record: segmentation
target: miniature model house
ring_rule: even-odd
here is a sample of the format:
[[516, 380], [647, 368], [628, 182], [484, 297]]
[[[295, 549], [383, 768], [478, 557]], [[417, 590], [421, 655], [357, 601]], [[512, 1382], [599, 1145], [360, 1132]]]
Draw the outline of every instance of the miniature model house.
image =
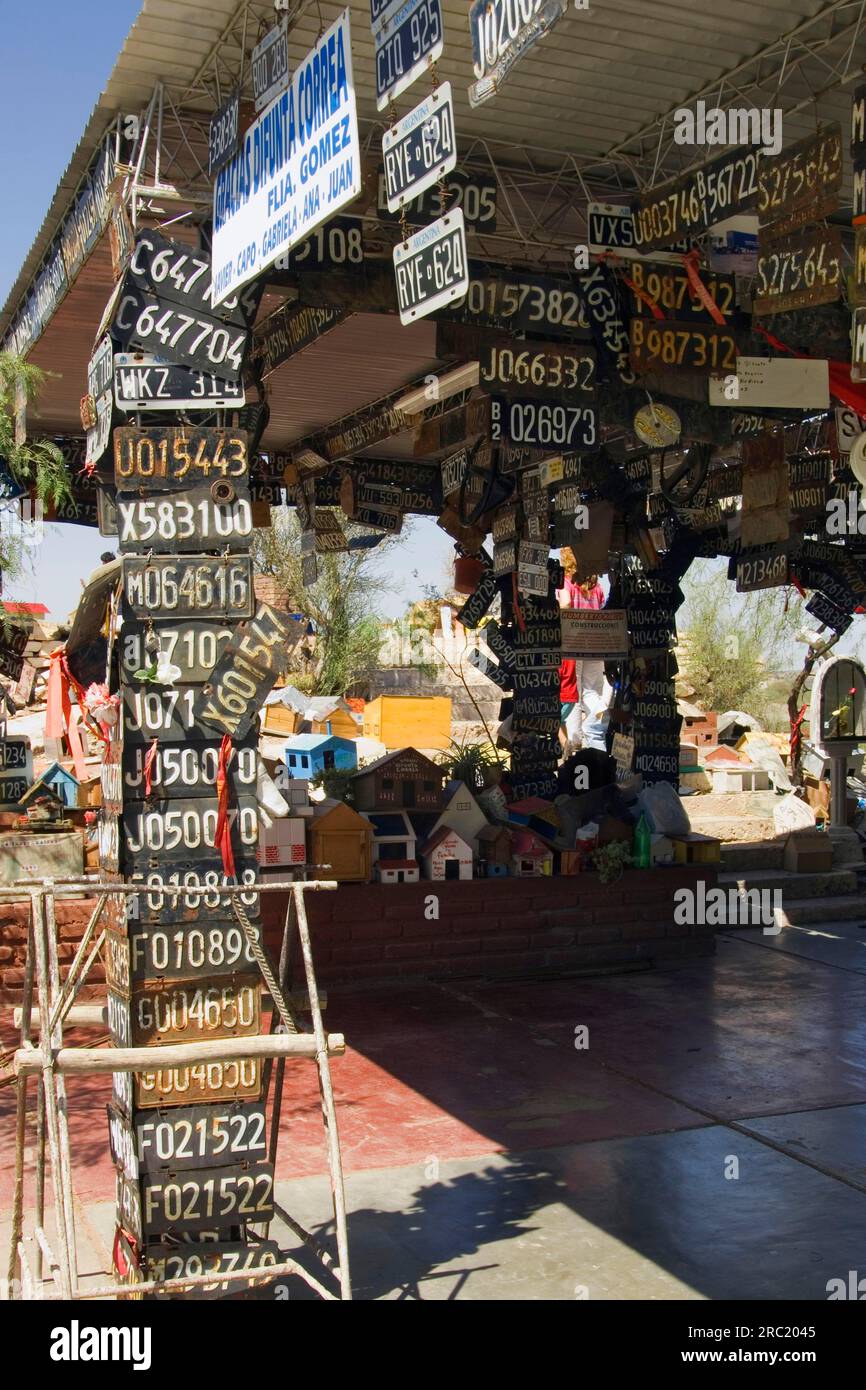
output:
[[420, 852], [425, 878], [436, 881], [445, 880], [468, 879], [473, 878], [473, 856], [471, 846], [456, 832], [442, 825], [422, 847]]
[[322, 877], [344, 882], [369, 882], [371, 866], [371, 846], [373, 830], [368, 820], [344, 803], [327, 797], [323, 802], [313, 803], [314, 816], [309, 823], [309, 860]]
[[526, 829], [518, 829], [513, 832], [512, 841], [511, 872], [514, 876], [523, 877], [552, 875], [553, 853], [533, 831]]
[[314, 779], [320, 772], [331, 770], [354, 770], [357, 766], [357, 751], [355, 742], [333, 735], [311, 734], [295, 734], [287, 740], [284, 751], [285, 762], [289, 776], [293, 778]]
[[359, 810], [370, 811], [403, 810], [440, 811], [443, 803], [443, 774], [441, 768], [411, 747], [384, 756], [358, 771], [353, 778], [354, 801]]
[[438, 829], [444, 826], [456, 831], [471, 847], [475, 856], [479, 854], [478, 839], [480, 832], [489, 826], [487, 818], [470, 789], [460, 780], [447, 782], [444, 792], [444, 804], [442, 812], [430, 829], [428, 839], [432, 837]]
[[305, 866], [307, 860], [305, 822], [299, 815], [272, 819], [261, 816], [260, 821], [256, 856], [261, 868], [284, 868]]
[[486, 877], [504, 876], [508, 874], [512, 852], [512, 831], [505, 825], [488, 825], [479, 832], [477, 837], [479, 857]]

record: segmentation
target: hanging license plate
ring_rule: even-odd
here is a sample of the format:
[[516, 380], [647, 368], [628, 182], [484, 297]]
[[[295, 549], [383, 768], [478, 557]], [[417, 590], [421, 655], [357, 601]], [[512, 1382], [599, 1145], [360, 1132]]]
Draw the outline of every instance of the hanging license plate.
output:
[[[179, 668], [180, 674], [175, 677], [176, 684], [180, 686], [205, 682], [215, 666], [225, 645], [230, 641], [233, 628], [225, 624], [192, 621], [179, 624], [161, 624], [158, 630], [154, 630], [159, 642], [159, 652], [165, 663]], [[124, 621], [119, 640], [121, 668], [125, 682], [137, 689], [136, 672], [151, 668], [156, 661], [156, 654], [147, 645], [148, 625], [130, 618]], [[161, 693], [158, 684], [155, 689]]]
[[[145, 797], [147, 780], [149, 775], [152, 796], [168, 799], [183, 797], [215, 795], [220, 742], [212, 738], [209, 743], [182, 742], [178, 746], [159, 742], [154, 750], [145, 743], [136, 746], [129, 742], [124, 743], [122, 769], [123, 796], [127, 800], [139, 800]], [[227, 772], [229, 791], [255, 793], [258, 774], [256, 741], [248, 739], [242, 745], [235, 743]]]
[[234, 1099], [260, 1099], [262, 1084], [260, 1059], [252, 1058], [229, 1061], [202, 1062], [175, 1067], [160, 1067], [158, 1063], [159, 1049], [154, 1049], [154, 1068], [134, 1074], [133, 1093], [135, 1106], [143, 1109], [204, 1101], [224, 1101]]
[[216, 1168], [264, 1159], [267, 1155], [265, 1107], [258, 1103], [235, 1102], [227, 1105], [177, 1107], [160, 1115], [136, 1115], [131, 1120], [114, 1107], [108, 1106], [112, 1159], [133, 1179], [143, 1172], [158, 1172], [166, 1168], [174, 1172], [195, 1168]]
[[596, 354], [591, 347], [582, 347], [571, 352], [563, 345], [528, 344], [522, 341], [512, 340], [508, 342], [493, 343], [479, 348], [479, 384], [486, 390], [502, 389], [525, 395], [571, 395], [577, 402], [583, 397], [594, 401], [596, 378]]
[[513, 444], [544, 448], [562, 448], [574, 453], [593, 452], [598, 446], [598, 418], [595, 406], [577, 406], [533, 399], [518, 399], [495, 396], [491, 398], [491, 438], [495, 441], [507, 441]]
[[147, 980], [166, 979], [190, 980], [195, 978], [250, 973], [258, 968], [255, 953], [236, 919], [215, 922], [210, 914], [204, 914], [198, 924], [177, 925], [149, 923], [141, 924], [122, 935], [106, 931], [106, 980], [108, 988], [118, 993], [128, 994], [133, 986]]
[[169, 357], [175, 363], [205, 371], [218, 371], [225, 380], [239, 381], [250, 342], [250, 330], [226, 324], [206, 312], [191, 313], [181, 306], [131, 285], [119, 302], [112, 326], [112, 335], [124, 350], [137, 347], [146, 352]]
[[147, 428], [123, 427], [114, 432], [115, 481], [119, 492], [185, 490], [203, 482], [246, 480], [248, 470], [247, 435], [245, 431], [205, 427], [168, 426]]
[[187, 557], [158, 556], [149, 560], [126, 556], [123, 560], [124, 599], [128, 610], [134, 617], [155, 619], [211, 616], [240, 619], [252, 616], [254, 605], [251, 558], [247, 555], [229, 559], [196, 555]]
[[[226, 876], [219, 856], [208, 853], [188, 862], [168, 864], [156, 863], [129, 874], [129, 880], [139, 891], [128, 896], [130, 921], [152, 922], [162, 925], [174, 923], [196, 924], [204, 913], [213, 918], [227, 918], [232, 916], [232, 902], [236, 900], [250, 919], [260, 916], [260, 895], [256, 888], [258, 877], [255, 856], [244, 853], [234, 855], [238, 878]], [[224, 891], [231, 885], [241, 889], [236, 893]]]
[[157, 355], [142, 353], [118, 353], [115, 358], [113, 383], [115, 403], [120, 410], [126, 412], [142, 410], [211, 410], [221, 408], [239, 408], [245, 404], [245, 390], [242, 382], [229, 382], [213, 373], [170, 363]]
[[[217, 310], [212, 309], [211, 257], [209, 252], [165, 237], [157, 231], [148, 229], [138, 234], [124, 289], [131, 287], [197, 313], [213, 316], [221, 324], [247, 328], [254, 320], [262, 291], [261, 285], [249, 286], [221, 301]], [[169, 341], [164, 329], [157, 332], [163, 342]], [[211, 357], [206, 369], [218, 365]]]
[[[153, 553], [207, 550], [248, 550], [253, 528], [252, 506], [246, 482], [237, 481], [210, 485], [205, 484], [184, 493], [152, 494], [143, 498], [122, 495], [117, 499], [118, 539], [121, 553], [149, 551]], [[232, 495], [227, 501], [214, 500], [213, 488]]]
[[469, 285], [464, 218], [460, 209], [445, 215], [428, 227], [395, 246], [393, 255], [401, 324], [409, 324], [449, 304], [465, 295]]
[[408, 203], [435, 184], [455, 167], [457, 158], [451, 83], [444, 83], [394, 126], [385, 132], [382, 143], [388, 212], [398, 212], [402, 203]]
[[382, 111], [420, 75], [443, 55], [443, 26], [440, 0], [407, 0], [404, 4], [374, 32], [375, 52], [377, 110]]
[[134, 985], [128, 995], [117, 994], [109, 990], [107, 995], [108, 1025], [113, 1042], [120, 1047], [142, 1047], [259, 1035], [261, 979], [256, 975], [230, 977], [217, 981], [155, 981]]
[[710, 324], [697, 326], [692, 323], [660, 322], [650, 319], [632, 318], [630, 328], [630, 356], [632, 364], [637, 371], [655, 371], [670, 367], [708, 374], [712, 372], [736, 372], [738, 347], [736, 338], [730, 330]]
[[[123, 837], [127, 861], [145, 861], [151, 858], [187, 860], [216, 849], [216, 829], [219, 813], [218, 800], [214, 797], [174, 801], [164, 800], [155, 803], [129, 802], [123, 808]], [[227, 811], [228, 825], [233, 847], [254, 851], [258, 838], [258, 804], [254, 796], [241, 795]]]
[[[173, 1245], [148, 1241], [146, 1257], [146, 1277], [148, 1281], [164, 1282], [196, 1275], [213, 1276], [213, 1281], [196, 1286], [188, 1292], [197, 1300], [247, 1293], [268, 1280], [268, 1271], [281, 1261], [280, 1245], [272, 1241], [263, 1241], [253, 1245], [237, 1242], [184, 1243]], [[177, 1293], [156, 1291], [148, 1296], [156, 1299], [177, 1297]], [[262, 1279], [240, 1278], [251, 1270], [262, 1271]]]
[[[174, 1232], [191, 1232], [248, 1222], [267, 1223], [273, 1216], [273, 1165], [265, 1161], [223, 1170], [185, 1170], [179, 1177], [172, 1174], [146, 1174], [138, 1181], [141, 1216], [141, 1236]], [[200, 1252], [208, 1250], [208, 1243], [196, 1247]]]
[[265, 604], [259, 604], [254, 619], [240, 625], [200, 695], [196, 707], [196, 716], [217, 734], [229, 734], [233, 739], [246, 736], [257, 722], [259, 709], [279, 676], [285, 674], [291, 652], [299, 645], [306, 632], [305, 624]]

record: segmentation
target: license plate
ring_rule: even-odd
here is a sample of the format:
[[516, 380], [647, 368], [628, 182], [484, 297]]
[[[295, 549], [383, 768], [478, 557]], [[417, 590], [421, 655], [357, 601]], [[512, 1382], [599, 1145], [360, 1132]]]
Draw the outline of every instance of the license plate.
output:
[[124, 599], [127, 609], [134, 617], [170, 618], [203, 617], [242, 619], [252, 616], [254, 605], [251, 558], [239, 555], [232, 560], [197, 555], [175, 559], [172, 555], [150, 559], [126, 556], [123, 560]]
[[365, 260], [364, 223], [360, 217], [338, 216], [314, 229], [309, 236], [292, 248], [287, 255], [287, 268], [293, 272], [298, 266], [305, 271], [327, 269], [338, 267], [362, 266]]
[[[784, 224], [783, 230], [793, 230], [798, 221], [797, 213], [807, 214], [817, 203], [823, 209], [829, 196], [837, 193], [841, 186], [843, 169], [841, 126], [836, 122], [816, 135], [807, 137], [774, 156], [763, 156], [759, 163], [757, 208], [762, 228], [770, 224]], [[834, 197], [832, 203], [820, 212], [823, 217], [837, 202]]]
[[113, 354], [111, 338], [107, 335], [101, 339], [93, 356], [88, 364], [87, 374], [88, 394], [97, 399], [110, 389], [112, 380]]
[[127, 928], [123, 934], [106, 931], [106, 980], [108, 988], [124, 995], [144, 981], [157, 979], [182, 980], [229, 975], [257, 969], [256, 957], [242, 929], [234, 918], [226, 922], [214, 921], [211, 913], [203, 913], [198, 924], [171, 925], [141, 924], [134, 930]]
[[465, 302], [449, 314], [449, 318], [483, 327], [502, 328], [512, 332], [586, 338], [589, 326], [580, 297], [574, 284], [565, 278], [514, 273], [506, 277], [486, 273], [483, 267], [472, 266]]
[[13, 653], [4, 648], [0, 648], [0, 674], [16, 682], [20, 679], [25, 663], [24, 657]]
[[32, 766], [31, 750], [29, 740], [24, 737], [8, 737], [0, 739], [0, 771], [5, 773], [25, 770]]
[[287, 29], [285, 24], [278, 24], [269, 30], [253, 50], [250, 61], [256, 113], [262, 111], [289, 83], [289, 67]]
[[154, 1068], [134, 1074], [133, 1094], [135, 1106], [145, 1109], [201, 1101], [208, 1102], [235, 1099], [260, 1099], [262, 1084], [261, 1067], [259, 1058], [204, 1062], [175, 1067], [160, 1067], [158, 1063], [158, 1049], [154, 1050]]
[[[123, 812], [123, 835], [127, 858], [147, 859], [157, 855], [164, 859], [185, 859], [215, 848], [215, 834], [218, 815], [218, 803], [216, 797], [159, 801], [154, 804], [138, 802], [126, 803]], [[257, 801], [254, 796], [241, 795], [227, 813], [233, 847], [253, 849], [258, 841]]]
[[108, 1025], [112, 1041], [119, 1047], [145, 1047], [232, 1037], [258, 1036], [260, 1026], [260, 1003], [261, 987], [259, 977], [255, 975], [216, 980], [185, 981], [163, 980], [133, 985], [128, 997], [108, 990]]
[[[196, 857], [195, 862], [156, 865], [128, 874], [128, 882], [138, 889], [137, 893], [128, 895], [130, 922], [166, 924], [197, 924], [204, 912], [215, 918], [231, 917], [233, 900], [238, 903], [249, 918], [258, 918], [260, 914], [260, 895], [256, 890], [258, 874], [254, 858], [252, 863], [246, 862], [246, 856], [235, 855], [235, 862], [239, 877], [235, 880], [225, 874], [220, 858], [211, 855]], [[237, 884], [244, 890], [234, 895], [222, 890]]]
[[236, 89], [221, 105], [211, 118], [209, 125], [208, 152], [208, 175], [212, 178], [233, 158], [237, 149], [239, 134], [239, 113], [240, 93]]
[[[231, 639], [233, 628], [224, 624], [191, 621], [180, 625], [160, 625], [158, 632], [160, 648], [168, 662], [179, 667], [180, 671], [177, 681], [179, 685], [202, 683], [207, 680], [220, 657], [221, 652]], [[154, 659], [145, 644], [148, 629], [145, 624], [132, 619], [124, 620], [120, 638], [120, 663], [125, 683], [135, 682], [135, 672], [153, 667]]]
[[232, 502], [214, 502], [209, 485], [205, 484], [188, 492], [145, 497], [119, 496], [117, 504], [119, 550], [123, 553], [145, 551], [171, 553], [211, 549], [248, 550], [253, 528], [252, 504], [246, 484], [239, 481], [232, 484], [236, 495]]
[[390, 213], [399, 212], [400, 206], [418, 197], [452, 170], [457, 162], [452, 91], [450, 83], [443, 83], [398, 123], [384, 133], [382, 146], [383, 150], [387, 208]]
[[[255, 318], [262, 288], [250, 286], [222, 300], [216, 312], [212, 307], [211, 258], [209, 252], [172, 240], [153, 230], [147, 229], [138, 235], [130, 264], [127, 283], [139, 291], [193, 312], [211, 316], [224, 325], [247, 328]], [[203, 367], [207, 372], [220, 364], [211, 358]], [[163, 329], [156, 334], [164, 344], [168, 341]], [[177, 345], [171, 344], [173, 355]]]
[[96, 405], [97, 415], [97, 423], [95, 427], [87, 431], [85, 461], [87, 465], [93, 465], [101, 458], [107, 449], [111, 432], [112, 407], [113, 403], [111, 392], [109, 391], [98, 398]]
[[[186, 1298], [207, 1299], [236, 1293], [243, 1295], [267, 1281], [269, 1269], [280, 1263], [281, 1252], [278, 1244], [272, 1241], [262, 1241], [255, 1245], [238, 1242], [210, 1242], [193, 1245], [186, 1243], [173, 1245], [148, 1241], [146, 1257], [146, 1277], [148, 1281], [165, 1281], [203, 1275], [213, 1276], [213, 1282], [198, 1285], [186, 1292]], [[262, 1270], [262, 1279], [246, 1279], [237, 1276], [253, 1270]], [[175, 1297], [179, 1295], [156, 1291], [149, 1296], [157, 1299]]]
[[[446, 194], [446, 206], [450, 209], [463, 211], [466, 226], [480, 231], [495, 232], [497, 224], [497, 185], [494, 180], [456, 168], [445, 176]], [[403, 209], [406, 219], [412, 226], [427, 225], [441, 214], [438, 182], [404, 203]], [[379, 220], [392, 223], [399, 221], [399, 212], [389, 212], [386, 173], [383, 165], [378, 172], [379, 190], [377, 208]]]
[[738, 592], [747, 592], [785, 585], [790, 581], [790, 561], [787, 549], [771, 548], [761, 553], [732, 557], [729, 567], [729, 576], [736, 578], [736, 588]]
[[[181, 1174], [165, 1173], [144, 1174], [138, 1181], [141, 1217], [140, 1237], [165, 1233], [197, 1231], [244, 1223], [267, 1223], [273, 1216], [273, 1165], [265, 1161], [233, 1169], [184, 1170]], [[195, 1247], [200, 1253], [209, 1247], [205, 1244]]]
[[230, 734], [233, 739], [245, 737], [257, 723], [259, 709], [277, 678], [285, 673], [292, 652], [304, 637], [307, 625], [265, 604], [259, 604], [254, 618], [240, 625], [201, 692], [196, 705], [196, 717], [218, 733]]
[[402, 324], [407, 325], [461, 298], [467, 291], [469, 282], [464, 219], [461, 210], [448, 213], [404, 242], [396, 244], [393, 255], [400, 319]]
[[185, 307], [143, 290], [132, 284], [120, 298], [112, 326], [112, 333], [123, 350], [136, 347], [148, 353], [170, 357], [176, 363], [205, 371], [218, 371], [225, 380], [236, 381], [240, 379], [250, 340], [250, 330], [224, 323], [206, 311], [191, 312]]
[[245, 390], [242, 382], [229, 382], [213, 373], [173, 364], [155, 355], [142, 353], [117, 353], [114, 364], [114, 397], [118, 409], [125, 412], [143, 410], [210, 410], [218, 408], [239, 408], [245, 404]]
[[[596, 203], [590, 202], [587, 208], [588, 249], [591, 254], [602, 254], [610, 250], [615, 251], [621, 258], [633, 260], [640, 256], [635, 246], [634, 219], [633, 211], [630, 205]], [[664, 254], [674, 260], [674, 254], [688, 252], [689, 241], [685, 239], [675, 244]]]
[[374, 33], [376, 70], [377, 109], [381, 111], [412, 84], [416, 78], [441, 57], [443, 52], [443, 26], [440, 0], [407, 0], [404, 5]]
[[815, 592], [804, 608], [819, 624], [829, 627], [841, 635], [849, 628], [853, 619], [851, 615], [847, 614], [840, 609], [820, 592]]
[[[690, 281], [685, 271], [662, 263], [636, 261], [629, 269], [629, 278], [637, 290], [642, 290], [664, 312], [665, 317], [677, 320], [712, 322], [709, 312], [700, 300], [693, 296]], [[701, 278], [716, 306], [726, 319], [731, 319], [736, 311], [736, 287], [734, 275], [717, 273], [702, 273]], [[652, 317], [650, 307], [633, 289], [630, 293], [630, 308], [633, 316]]]
[[843, 284], [841, 237], [838, 229], [819, 225], [759, 247], [752, 312], [758, 315], [771, 314], [832, 302], [840, 297]]
[[[162, 798], [214, 795], [219, 754], [219, 741], [213, 738], [209, 743], [181, 742], [177, 744], [157, 744], [149, 769], [152, 795]], [[151, 749], [147, 743], [135, 745], [125, 742], [123, 751], [122, 778], [123, 795], [126, 800], [142, 799], [145, 795], [145, 762]], [[255, 741], [248, 741], [242, 746], [235, 746], [227, 774], [229, 787], [237, 793], [244, 791], [254, 795], [257, 782], [257, 747]], [[124, 690], [124, 698], [130, 691]]]
[[643, 255], [687, 238], [691, 239], [713, 224], [753, 207], [758, 197], [759, 151], [754, 150], [731, 150], [712, 162], [642, 196], [634, 210], [634, 235], [636, 247]]
[[166, 1168], [174, 1172], [206, 1167], [215, 1168], [263, 1160], [267, 1155], [266, 1119], [264, 1106], [258, 1103], [237, 1102], [227, 1105], [200, 1105], [179, 1107], [158, 1115], [136, 1115], [131, 1119], [114, 1107], [108, 1106], [112, 1159], [131, 1179], [143, 1172], [158, 1172]]
[[119, 492], [186, 490], [201, 483], [228, 480], [233, 482], [246, 481], [248, 470], [247, 436], [245, 431], [179, 426], [145, 428], [121, 427], [114, 432], [115, 481]]
[[0, 806], [17, 805], [31, 784], [31, 779], [24, 773], [0, 773]]
[[491, 438], [495, 441], [503, 441], [537, 447], [565, 448], [572, 452], [590, 452], [598, 448], [598, 417], [594, 407], [560, 404], [532, 399], [519, 399], [494, 396], [491, 400]]
[[633, 318], [630, 327], [630, 355], [633, 366], [639, 371], [659, 370], [670, 366], [708, 374], [712, 372], [736, 372], [738, 348], [736, 338], [728, 329], [713, 325], [696, 326], [689, 323], [663, 322]]
[[486, 389], [501, 389], [525, 395], [564, 394], [594, 398], [596, 379], [596, 354], [588, 347], [570, 351], [562, 347], [513, 342], [487, 345], [479, 353], [479, 384]]

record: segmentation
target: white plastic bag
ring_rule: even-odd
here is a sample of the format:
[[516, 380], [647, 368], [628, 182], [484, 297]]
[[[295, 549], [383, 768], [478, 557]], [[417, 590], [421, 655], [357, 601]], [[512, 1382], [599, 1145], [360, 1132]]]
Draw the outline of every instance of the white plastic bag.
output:
[[816, 822], [814, 810], [804, 801], [793, 794], [789, 794], [773, 809], [774, 826], [777, 834], [789, 833], [793, 831], [815, 827]]
[[645, 786], [637, 796], [638, 804], [650, 823], [651, 832], [672, 836], [688, 834], [691, 828], [688, 814], [676, 789], [670, 783], [660, 782], [653, 785]]

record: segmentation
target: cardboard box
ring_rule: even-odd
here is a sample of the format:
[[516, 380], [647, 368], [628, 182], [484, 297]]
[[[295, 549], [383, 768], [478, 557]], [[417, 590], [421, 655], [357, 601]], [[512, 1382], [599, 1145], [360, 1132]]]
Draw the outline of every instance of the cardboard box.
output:
[[0, 883], [8, 885], [20, 880], [31, 880], [44, 877], [65, 878], [82, 876], [84, 863], [84, 838], [79, 832], [30, 833], [24, 832], [0, 833]]
[[820, 831], [805, 829], [790, 834], [786, 842], [783, 855], [783, 864], [786, 871], [798, 873], [827, 873], [833, 868], [833, 845], [830, 836]]

